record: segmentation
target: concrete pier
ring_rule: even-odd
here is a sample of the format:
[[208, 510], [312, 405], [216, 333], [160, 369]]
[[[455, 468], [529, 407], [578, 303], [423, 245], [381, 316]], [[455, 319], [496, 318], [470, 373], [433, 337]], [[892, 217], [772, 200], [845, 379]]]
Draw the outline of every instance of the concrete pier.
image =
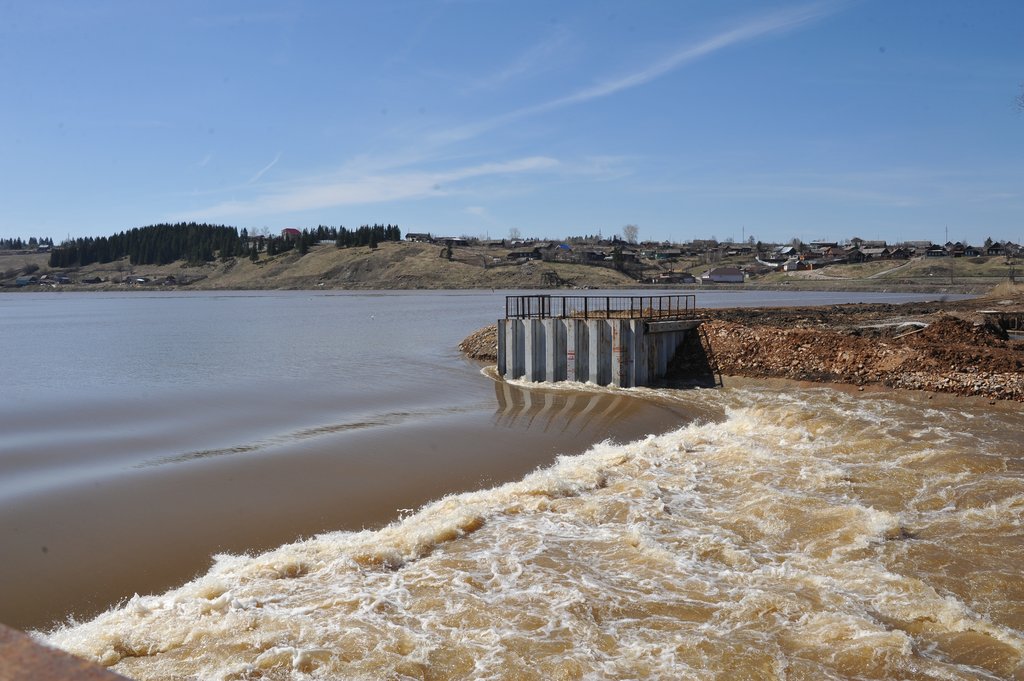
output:
[[[659, 317], [656, 310], [639, 305], [633, 319], [624, 309], [609, 310], [606, 306], [593, 313], [604, 318], [580, 318], [580, 314], [541, 317], [513, 316], [498, 320], [498, 373], [504, 377], [539, 382], [574, 381], [628, 387], [649, 385], [665, 377], [669, 362], [688, 334], [696, 333], [700, 320], [678, 318], [693, 315], [690, 306], [682, 312], [675, 309]], [[550, 301], [544, 301], [544, 315], [550, 314]], [[600, 303], [613, 300], [606, 297], [595, 299]], [[582, 309], [593, 311], [588, 303]]]
[[72, 678], [78, 681], [129, 681], [126, 677], [116, 674], [90, 662], [80, 659], [60, 650], [42, 645], [23, 633], [0, 624], [0, 681], [65, 681]]

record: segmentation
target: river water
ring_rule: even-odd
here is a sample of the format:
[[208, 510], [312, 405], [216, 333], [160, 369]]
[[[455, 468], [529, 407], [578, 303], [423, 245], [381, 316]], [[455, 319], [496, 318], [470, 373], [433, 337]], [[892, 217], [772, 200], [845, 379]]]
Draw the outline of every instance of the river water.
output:
[[[328, 293], [107, 295], [20, 294], [0, 297], [0, 335], [8, 352], [0, 407], [0, 621], [43, 631], [50, 642], [140, 679], [443, 678], [854, 678], [961, 679], [1024, 678], [1024, 413], [1019, 406], [920, 394], [862, 393], [783, 383], [740, 383], [716, 390], [621, 390], [505, 384], [458, 355], [455, 344], [504, 309], [500, 293]], [[699, 293], [699, 306], [901, 301], [892, 295]]]

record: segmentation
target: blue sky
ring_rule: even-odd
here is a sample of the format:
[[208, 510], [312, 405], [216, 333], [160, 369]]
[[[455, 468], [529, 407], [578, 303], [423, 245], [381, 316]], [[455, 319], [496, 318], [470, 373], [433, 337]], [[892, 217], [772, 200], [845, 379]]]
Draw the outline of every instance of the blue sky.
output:
[[1024, 110], [1016, 103], [1024, 86], [1024, 1], [874, 0], [802, 3], [720, 0], [535, 2], [478, 0], [346, 2], [0, 0], [0, 237], [99, 236], [163, 221], [198, 220], [253, 229], [396, 222], [406, 231], [504, 238], [514, 229], [525, 236], [612, 235], [635, 223], [641, 239], [683, 241], [698, 238], [780, 240], [850, 239], [1024, 240]]

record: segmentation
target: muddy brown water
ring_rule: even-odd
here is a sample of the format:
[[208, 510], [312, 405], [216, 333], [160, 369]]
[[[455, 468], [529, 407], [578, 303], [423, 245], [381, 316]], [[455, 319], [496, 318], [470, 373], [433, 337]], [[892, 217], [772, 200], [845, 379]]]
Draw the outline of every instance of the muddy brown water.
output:
[[[474, 309], [441, 322], [432, 296], [358, 297], [353, 301], [294, 295], [108, 300], [62, 302], [77, 343], [55, 337], [54, 311], [20, 310], [22, 317], [38, 316], [31, 335], [3, 331], [30, 358], [74, 346], [77, 363], [36, 364], [32, 374], [8, 381], [0, 424], [1, 619], [18, 627], [47, 629], [49, 641], [135, 678], [921, 678], [1020, 678], [1024, 641], [1024, 414], [1019, 406], [887, 392], [852, 393], [806, 385], [742, 383], [700, 391], [530, 387], [497, 382], [453, 351], [492, 302], [487, 296], [439, 299]], [[362, 337], [366, 361], [338, 360]], [[416, 342], [441, 350], [403, 351]], [[71, 614], [80, 622], [52, 628]]]

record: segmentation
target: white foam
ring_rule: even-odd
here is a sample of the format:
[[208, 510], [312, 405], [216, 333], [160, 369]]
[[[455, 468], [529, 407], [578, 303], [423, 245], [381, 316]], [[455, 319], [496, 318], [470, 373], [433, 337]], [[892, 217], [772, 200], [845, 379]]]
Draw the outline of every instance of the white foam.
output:
[[944, 635], [973, 631], [1000, 643], [996, 655], [1024, 654], [1024, 637], [1011, 621], [992, 621], [968, 600], [969, 588], [954, 595], [930, 584], [931, 574], [893, 560], [911, 528], [953, 523], [976, 532], [996, 532], [995, 517], [1010, 515], [1019, 529], [1024, 481], [999, 473], [1000, 498], [968, 511], [926, 507], [938, 498], [926, 461], [944, 446], [974, 445], [979, 419], [950, 419], [950, 439], [878, 438], [876, 429], [892, 432], [892, 419], [923, 429], [928, 416], [894, 398], [860, 398], [819, 390], [778, 394], [758, 388], [700, 393], [725, 411], [723, 422], [696, 424], [624, 445], [602, 443], [580, 456], [559, 458], [554, 465], [501, 487], [442, 498], [378, 531], [327, 533], [256, 556], [217, 556], [210, 573], [165, 595], [136, 597], [89, 623], [60, 628], [48, 638], [56, 644], [138, 678], [241, 678], [258, 672], [277, 678], [396, 677], [500, 678], [687, 677], [784, 674], [795, 665], [813, 677], [898, 676], [923, 668], [938, 679], [954, 668]]

